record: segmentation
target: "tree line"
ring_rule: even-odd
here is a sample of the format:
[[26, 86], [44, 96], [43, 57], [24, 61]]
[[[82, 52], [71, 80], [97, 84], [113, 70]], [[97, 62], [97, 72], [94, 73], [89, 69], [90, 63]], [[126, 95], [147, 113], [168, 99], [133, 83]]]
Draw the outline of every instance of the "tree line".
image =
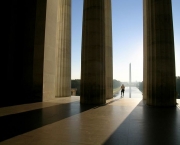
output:
[[[74, 79], [76, 80], [71, 80], [71, 88], [75, 88], [78, 90], [76, 92], [76, 96], [80, 96], [80, 79]], [[120, 87], [121, 83], [121, 82], [115, 79], [113, 81], [113, 89], [115, 89], [119, 87]]]

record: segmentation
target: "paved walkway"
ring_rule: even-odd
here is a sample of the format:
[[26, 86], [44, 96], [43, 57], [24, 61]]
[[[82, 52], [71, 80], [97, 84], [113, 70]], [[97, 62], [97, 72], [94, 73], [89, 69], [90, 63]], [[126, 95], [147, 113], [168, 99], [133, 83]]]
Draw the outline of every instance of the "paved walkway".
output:
[[[51, 101], [20, 105], [8, 107], [0, 108], [0, 145], [180, 145], [180, 110], [178, 106], [174, 107], [166, 107], [159, 108], [147, 106], [141, 98], [128, 98], [128, 94], [125, 94], [125, 98], [120, 99], [114, 98], [106, 105], [100, 106], [81, 105], [79, 102], [79, 96], [75, 96], [63, 98], [58, 98]], [[180, 99], [176, 101], [180, 104]]]

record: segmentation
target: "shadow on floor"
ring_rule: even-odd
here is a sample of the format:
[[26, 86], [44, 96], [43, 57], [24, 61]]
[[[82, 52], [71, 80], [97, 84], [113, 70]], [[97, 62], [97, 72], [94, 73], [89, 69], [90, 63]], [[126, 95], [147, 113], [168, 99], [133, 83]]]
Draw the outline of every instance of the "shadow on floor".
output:
[[0, 118], [0, 129], [1, 133], [0, 138], [0, 142], [13, 137], [30, 131], [41, 127], [47, 125], [61, 120], [66, 118], [80, 113], [88, 110], [95, 107], [94, 105], [83, 105], [79, 103], [79, 101], [71, 103], [63, 104], [62, 104], [45, 108], [38, 109], [21, 113], [9, 115], [1, 117]]
[[136, 107], [123, 122], [117, 129], [106, 141], [103, 145], [180, 145], [180, 111], [178, 107], [170, 107], [164, 108], [146, 106], [144, 101], [141, 101]]

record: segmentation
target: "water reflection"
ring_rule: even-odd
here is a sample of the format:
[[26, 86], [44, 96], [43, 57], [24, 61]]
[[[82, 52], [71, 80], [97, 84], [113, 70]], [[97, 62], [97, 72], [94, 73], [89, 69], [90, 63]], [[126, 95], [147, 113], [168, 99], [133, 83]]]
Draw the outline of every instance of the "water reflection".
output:
[[[131, 98], [142, 98], [143, 96], [142, 97], [142, 92], [136, 87], [131, 87]], [[124, 97], [122, 98], [129, 98], [129, 92], [130, 88], [128, 87], [125, 88]], [[121, 92], [120, 90], [118, 94], [114, 94], [116, 95], [113, 97], [117, 98], [121, 98]]]

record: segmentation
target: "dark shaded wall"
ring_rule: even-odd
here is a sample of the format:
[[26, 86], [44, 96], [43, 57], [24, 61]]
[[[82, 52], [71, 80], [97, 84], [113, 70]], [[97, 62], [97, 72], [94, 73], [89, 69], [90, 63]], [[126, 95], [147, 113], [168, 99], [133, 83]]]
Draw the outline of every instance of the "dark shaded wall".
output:
[[176, 89], [177, 95], [177, 99], [180, 99], [180, 76], [177, 76], [176, 79]]
[[[5, 22], [4, 26], [6, 30], [7, 42], [6, 48], [4, 50], [6, 55], [6, 59], [3, 62], [5, 70], [5, 78], [3, 78], [3, 87], [2, 91], [4, 95], [1, 95], [0, 102], [0, 107], [25, 103], [36, 102], [42, 100], [42, 90], [43, 56], [38, 64], [39, 64], [40, 71], [39, 76], [39, 82], [35, 82], [33, 78], [35, 77], [34, 73], [37, 66], [35, 66], [34, 57], [35, 56], [34, 51], [35, 41], [37, 37], [36, 31], [38, 28], [37, 21], [36, 16], [37, 18], [37, 12], [41, 10], [42, 17], [44, 17], [42, 25], [42, 32], [45, 27], [45, 18], [46, 4], [46, 0], [32, 0], [28, 1], [20, 0], [11, 0], [7, 2], [9, 7], [9, 12], [4, 14], [6, 18], [9, 18]], [[44, 43], [44, 38], [42, 33], [38, 38], [43, 37], [41, 43]], [[36, 87], [37, 85], [38, 83], [38, 87]]]

